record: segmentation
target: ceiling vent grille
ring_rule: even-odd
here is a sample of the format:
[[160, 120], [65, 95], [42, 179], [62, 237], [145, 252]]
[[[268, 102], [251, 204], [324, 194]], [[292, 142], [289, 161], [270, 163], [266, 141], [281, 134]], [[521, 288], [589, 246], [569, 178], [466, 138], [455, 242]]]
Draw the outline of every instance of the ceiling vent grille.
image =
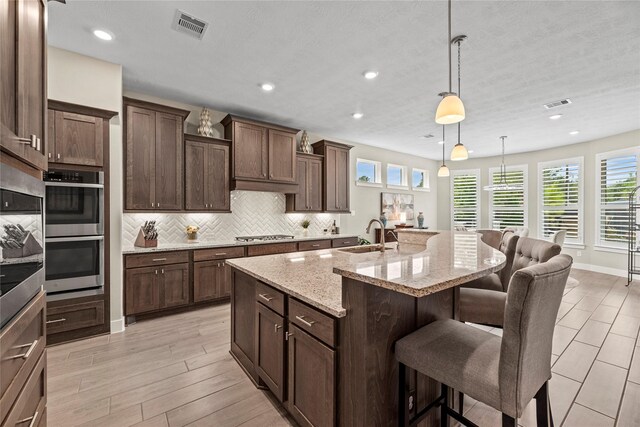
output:
[[177, 9], [173, 22], [172, 27], [176, 31], [184, 33], [200, 40], [202, 39], [209, 24], [206, 22]]
[[563, 105], [567, 105], [572, 103], [573, 102], [569, 99], [564, 99], [562, 100], [556, 101], [545, 104], [544, 103], [544, 107], [547, 109], [550, 109], [558, 107]]

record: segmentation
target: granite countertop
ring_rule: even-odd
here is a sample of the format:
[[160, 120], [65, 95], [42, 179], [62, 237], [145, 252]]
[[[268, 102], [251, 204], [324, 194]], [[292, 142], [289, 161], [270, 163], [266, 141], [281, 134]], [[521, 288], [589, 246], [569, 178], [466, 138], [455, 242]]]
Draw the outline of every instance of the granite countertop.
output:
[[0, 265], [6, 265], [21, 264], [35, 262], [43, 262], [44, 258], [43, 253], [39, 254], [31, 255], [26, 257], [10, 258], [4, 258], [0, 261]]
[[506, 260], [503, 254], [483, 243], [478, 234], [471, 232], [429, 231], [429, 238], [426, 244], [401, 243], [398, 250], [395, 244], [388, 244], [386, 252], [353, 253], [348, 250], [363, 250], [362, 247], [323, 250], [262, 256], [229, 260], [228, 264], [286, 293], [336, 317], [345, 317], [346, 311], [342, 305], [342, 276], [418, 297], [425, 296], [466, 282], [498, 270], [503, 266]]
[[123, 246], [122, 251], [123, 254], [133, 254], [181, 250], [188, 250], [221, 247], [257, 245], [266, 244], [293, 242], [316, 240], [337, 239], [343, 238], [358, 237], [358, 234], [316, 234], [312, 235], [297, 235], [292, 239], [264, 241], [242, 242], [234, 240], [211, 240], [213, 241], [197, 240], [194, 242], [187, 242], [187, 240], [180, 242], [163, 242], [160, 240], [157, 247], [147, 248], [142, 248], [129, 245]]

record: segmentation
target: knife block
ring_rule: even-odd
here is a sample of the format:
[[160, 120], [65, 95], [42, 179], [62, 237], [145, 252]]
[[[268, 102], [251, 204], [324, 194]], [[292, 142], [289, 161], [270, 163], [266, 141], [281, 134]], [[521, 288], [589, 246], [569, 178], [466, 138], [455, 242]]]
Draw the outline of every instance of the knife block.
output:
[[42, 246], [38, 242], [33, 236], [30, 231], [25, 237], [20, 248], [3, 248], [2, 253], [4, 258], [22, 258], [34, 255], [43, 253]]
[[157, 247], [158, 243], [158, 239], [149, 240], [145, 239], [145, 235], [141, 227], [139, 231], [135, 241], [134, 244], [135, 247], [148, 248]]

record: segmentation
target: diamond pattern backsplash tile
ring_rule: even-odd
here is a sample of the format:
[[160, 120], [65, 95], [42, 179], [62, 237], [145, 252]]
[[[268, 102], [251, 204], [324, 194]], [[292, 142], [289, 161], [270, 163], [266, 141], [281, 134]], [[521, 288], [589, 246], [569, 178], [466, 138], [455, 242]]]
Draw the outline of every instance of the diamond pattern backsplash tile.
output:
[[238, 236], [274, 234], [301, 234], [303, 230], [301, 224], [305, 218], [310, 220], [309, 234], [321, 234], [323, 230], [330, 227], [334, 220], [339, 227], [340, 221], [340, 216], [336, 214], [305, 214], [301, 213], [285, 214], [285, 195], [278, 193], [242, 191], [231, 191], [231, 213], [216, 214], [216, 213], [128, 213], [123, 214], [122, 237], [123, 246], [128, 247], [132, 246], [140, 226], [147, 220], [156, 220], [160, 242], [181, 242], [187, 239], [185, 230], [188, 225], [195, 225], [199, 227], [198, 239], [203, 241], [222, 240], [231, 240]]

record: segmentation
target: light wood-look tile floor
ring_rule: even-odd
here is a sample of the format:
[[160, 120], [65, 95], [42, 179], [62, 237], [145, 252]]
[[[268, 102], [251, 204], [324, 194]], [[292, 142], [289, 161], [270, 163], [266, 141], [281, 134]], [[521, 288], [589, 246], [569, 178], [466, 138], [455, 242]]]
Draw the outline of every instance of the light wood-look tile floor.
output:
[[[150, 426], [289, 426], [294, 424], [269, 394], [255, 388], [229, 354], [230, 312], [227, 304], [143, 322], [128, 326], [125, 332], [52, 347], [48, 351], [48, 413], [50, 426]], [[551, 400], [555, 425], [569, 427], [640, 426], [640, 344], [637, 339], [640, 326], [640, 282], [633, 282], [630, 288], [624, 287], [627, 279], [574, 269], [571, 276], [580, 282], [567, 288], [561, 305], [553, 342]], [[467, 397], [464, 414], [481, 426], [500, 426], [500, 413]], [[525, 427], [535, 427], [535, 408], [531, 404], [519, 424]], [[492, 333], [501, 334], [501, 329], [492, 329]]]

